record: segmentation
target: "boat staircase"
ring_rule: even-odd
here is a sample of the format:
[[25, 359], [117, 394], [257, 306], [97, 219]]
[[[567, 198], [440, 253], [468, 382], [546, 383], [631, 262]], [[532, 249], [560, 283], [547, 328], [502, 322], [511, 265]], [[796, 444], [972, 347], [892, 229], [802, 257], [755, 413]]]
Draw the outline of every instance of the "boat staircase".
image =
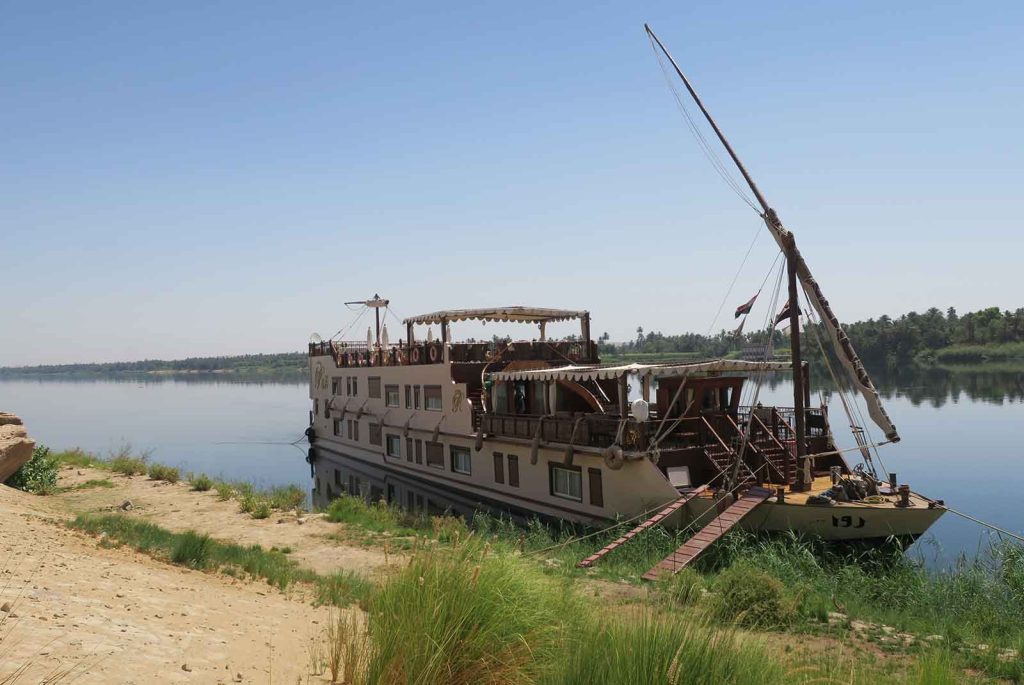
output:
[[761, 487], [750, 487], [737, 499], [721, 508], [717, 516], [709, 522], [674, 552], [644, 574], [642, 578], [646, 580], [656, 580], [664, 573], [676, 574], [684, 568], [758, 506], [771, 496], [771, 491]]
[[600, 559], [624, 544], [639, 534], [659, 523], [686, 505], [690, 500], [699, 495], [707, 489], [707, 485], [702, 485], [686, 493], [631, 530], [577, 564], [578, 567], [585, 568], [593, 566]]
[[[733, 486], [753, 484], [760, 485], [766, 482], [788, 485], [796, 481], [796, 468], [792, 445], [782, 443], [758, 416], [751, 414], [747, 442], [743, 450], [743, 459], [739, 465], [737, 481]], [[705, 455], [719, 473], [718, 477], [725, 483], [730, 480], [741, 441], [742, 431], [731, 417], [726, 416], [726, 431], [729, 436], [730, 444], [714, 426], [702, 416], [703, 428], [710, 439], [704, 450]]]

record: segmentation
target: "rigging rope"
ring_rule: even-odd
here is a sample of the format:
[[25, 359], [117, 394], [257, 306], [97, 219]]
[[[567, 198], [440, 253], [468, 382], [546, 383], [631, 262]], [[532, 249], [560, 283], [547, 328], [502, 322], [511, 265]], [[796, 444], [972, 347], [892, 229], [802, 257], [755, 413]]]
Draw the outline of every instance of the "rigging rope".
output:
[[680, 111], [685, 118], [693, 135], [705, 156], [719, 175], [738, 197], [760, 215], [760, 210], [743, 190], [741, 186], [729, 172], [727, 168], [713, 148], [704, 137], [685, 105], [674, 81], [671, 77], [662, 56], [653, 39], [650, 35], [648, 37], [663, 74]]
[[[764, 221], [758, 221], [758, 227], [750, 244], [728, 288], [708, 329], [707, 335], [709, 338], [711, 334], [724, 306], [729, 298], [736, 283], [762, 230], [765, 226]], [[758, 294], [761, 292], [759, 288]]]
[[348, 326], [341, 329], [327, 340], [332, 341], [349, 332], [362, 317], [363, 317], [370, 308], [363, 305], [363, 308], [358, 316]]

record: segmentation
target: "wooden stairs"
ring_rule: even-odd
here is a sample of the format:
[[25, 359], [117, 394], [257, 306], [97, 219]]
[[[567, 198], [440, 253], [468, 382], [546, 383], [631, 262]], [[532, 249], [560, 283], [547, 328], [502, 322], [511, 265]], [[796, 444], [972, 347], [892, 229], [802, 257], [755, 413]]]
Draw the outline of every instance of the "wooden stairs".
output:
[[641, 577], [646, 580], [657, 580], [662, 573], [676, 574], [685, 567], [759, 505], [771, 496], [771, 491], [761, 487], [752, 487], [745, 491], [741, 497], [721, 510], [719, 514], [672, 554], [660, 562]]
[[702, 485], [688, 492], [622, 536], [616, 539], [595, 553], [578, 563], [578, 567], [585, 568], [590, 567], [604, 556], [613, 551], [640, 533], [657, 524], [683, 507], [691, 500], [706, 490], [708, 486]]

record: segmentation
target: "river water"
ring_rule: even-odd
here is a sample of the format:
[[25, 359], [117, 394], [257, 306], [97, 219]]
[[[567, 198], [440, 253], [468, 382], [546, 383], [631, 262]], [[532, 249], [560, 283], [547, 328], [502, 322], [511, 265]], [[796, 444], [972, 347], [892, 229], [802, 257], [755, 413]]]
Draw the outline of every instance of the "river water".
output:
[[[34, 439], [55, 449], [77, 447], [104, 455], [126, 444], [151, 453], [151, 459], [190, 471], [254, 482], [258, 485], [296, 484], [307, 490], [311, 485], [303, 437], [310, 409], [306, 384], [273, 382], [232, 382], [197, 378], [154, 380], [125, 381], [0, 380], [0, 409], [21, 415]], [[1019, 534], [1024, 534], [1024, 516], [1020, 502], [1024, 487], [1024, 371], [951, 371], [931, 370], [878, 378], [887, 408], [904, 439], [899, 444], [880, 448], [884, 465], [915, 490]], [[974, 555], [988, 538], [978, 526], [948, 513], [913, 550], [934, 565], [944, 565], [961, 554]], [[765, 404], [791, 405], [791, 384], [779, 380], [763, 387], [761, 397]], [[840, 446], [852, 445], [837, 398], [829, 402], [833, 428]], [[814, 389], [814, 405], [820, 394], [830, 395], [828, 388]], [[858, 462], [857, 454], [850, 454], [850, 464]]]

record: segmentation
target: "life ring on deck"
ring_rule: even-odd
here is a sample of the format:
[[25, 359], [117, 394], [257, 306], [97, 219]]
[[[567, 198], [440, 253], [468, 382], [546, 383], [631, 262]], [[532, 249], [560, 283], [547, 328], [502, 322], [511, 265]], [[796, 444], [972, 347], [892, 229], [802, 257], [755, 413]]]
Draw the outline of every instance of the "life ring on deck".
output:
[[613, 444], [604, 451], [604, 462], [607, 467], [612, 470], [617, 470], [621, 469], [625, 461], [622, 448], [618, 444]]
[[369, 365], [374, 366], [380, 366], [380, 355], [379, 350], [375, 350], [369, 353]]
[[571, 344], [568, 350], [568, 357], [573, 361], [579, 361], [582, 357], [582, 347], [578, 344]]
[[431, 363], [437, 363], [440, 355], [439, 351], [439, 347], [436, 345], [430, 345], [428, 353], [429, 359]]
[[419, 364], [421, 357], [421, 351], [419, 347], [413, 347], [411, 351], [411, 360], [413, 364]]
[[357, 362], [355, 353], [351, 352], [347, 354], [347, 365], [351, 367], [357, 366]]

